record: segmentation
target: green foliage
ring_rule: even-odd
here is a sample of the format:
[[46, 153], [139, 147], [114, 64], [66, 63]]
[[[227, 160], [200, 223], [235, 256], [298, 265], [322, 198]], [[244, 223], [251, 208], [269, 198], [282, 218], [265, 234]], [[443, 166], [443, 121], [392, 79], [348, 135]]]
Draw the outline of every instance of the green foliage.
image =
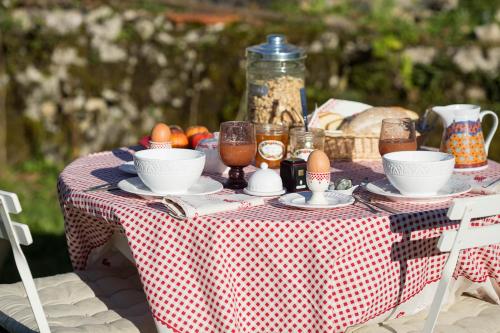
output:
[[[34, 277], [45, 276], [70, 271], [71, 265], [69, 260], [64, 232], [64, 223], [58, 201], [56, 183], [61, 167], [39, 160], [32, 160], [12, 168], [2, 168], [0, 180], [0, 189], [18, 194], [23, 210], [20, 214], [12, 217], [17, 221], [28, 225], [32, 234], [34, 241], [33, 245], [23, 248]], [[19, 280], [18, 274], [13, 259], [10, 255], [0, 269], [0, 283], [11, 283]]]
[[17, 193], [23, 208], [23, 213], [16, 217], [19, 222], [28, 224], [32, 232], [48, 233], [57, 235], [62, 233], [63, 221], [58, 202], [56, 185], [58, 175], [61, 169], [55, 165], [39, 160], [25, 162], [18, 166], [4, 171], [0, 181], [0, 189]]
[[157, 1], [147, 0], [142, 0], [138, 1], [135, 1], [129, 2], [128, 1], [126, 5], [130, 7], [141, 9], [149, 11], [153, 13], [160, 13], [164, 12], [167, 8], [167, 6], [161, 2]]
[[323, 13], [327, 10], [329, 6], [326, 0], [311, 0], [310, 3], [308, 10], [309, 12], [314, 13], [322, 14]]
[[405, 89], [409, 90], [413, 88], [413, 64], [411, 60], [407, 57], [402, 56], [401, 61], [401, 65], [400, 72]]
[[459, 9], [464, 12], [469, 14], [473, 22], [477, 24], [482, 24], [489, 23], [493, 21], [497, 12], [500, 8], [500, 4], [498, 0], [461, 0], [460, 3]]
[[374, 55], [378, 57], [383, 58], [388, 57], [392, 52], [397, 51], [402, 49], [403, 45], [401, 41], [397, 37], [393, 35], [388, 35], [386, 36], [382, 36], [374, 40], [372, 44]]

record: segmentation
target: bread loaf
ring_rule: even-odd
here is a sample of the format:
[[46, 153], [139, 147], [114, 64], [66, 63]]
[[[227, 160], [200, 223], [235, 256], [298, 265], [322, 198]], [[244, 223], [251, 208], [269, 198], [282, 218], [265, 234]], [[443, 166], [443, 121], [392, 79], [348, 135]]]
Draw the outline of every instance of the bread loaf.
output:
[[379, 136], [381, 130], [382, 120], [386, 118], [409, 118], [415, 121], [419, 117], [417, 113], [400, 107], [373, 107], [345, 119], [340, 128], [345, 134], [373, 136]]
[[344, 119], [341, 115], [333, 112], [324, 112], [319, 115], [319, 122], [320, 128], [322, 128], [326, 130], [337, 130], [338, 128], [341, 124]]

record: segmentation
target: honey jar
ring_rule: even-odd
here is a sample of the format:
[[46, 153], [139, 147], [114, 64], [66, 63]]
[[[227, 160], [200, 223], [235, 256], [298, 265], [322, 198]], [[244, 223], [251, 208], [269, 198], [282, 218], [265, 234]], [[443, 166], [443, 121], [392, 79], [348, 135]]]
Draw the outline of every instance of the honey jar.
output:
[[255, 165], [259, 168], [262, 162], [266, 162], [269, 168], [279, 168], [281, 160], [286, 157], [286, 150], [288, 143], [288, 131], [285, 126], [274, 124], [256, 124], [256, 136], [257, 150], [255, 160]]

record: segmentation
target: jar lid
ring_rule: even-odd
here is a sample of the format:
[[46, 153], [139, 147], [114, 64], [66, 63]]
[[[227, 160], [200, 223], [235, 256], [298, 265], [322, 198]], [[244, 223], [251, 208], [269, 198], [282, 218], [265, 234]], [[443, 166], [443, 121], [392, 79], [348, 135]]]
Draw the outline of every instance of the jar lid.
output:
[[280, 61], [295, 60], [302, 59], [306, 57], [305, 51], [303, 48], [287, 43], [285, 36], [280, 34], [272, 34], [267, 36], [267, 42], [262, 44], [251, 46], [246, 49], [246, 54], [247, 58], [259, 59], [269, 61]]

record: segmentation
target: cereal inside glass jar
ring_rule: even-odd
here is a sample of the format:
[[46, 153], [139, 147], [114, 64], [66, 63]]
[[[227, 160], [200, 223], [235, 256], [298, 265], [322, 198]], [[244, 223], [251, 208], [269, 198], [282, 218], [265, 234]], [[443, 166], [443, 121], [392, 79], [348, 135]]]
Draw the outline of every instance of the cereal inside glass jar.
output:
[[305, 53], [303, 49], [286, 43], [285, 37], [281, 35], [269, 35], [266, 43], [247, 48], [247, 112], [249, 120], [255, 123], [265, 123], [283, 125], [287, 127], [294, 126], [302, 126], [304, 122], [301, 103], [300, 90], [304, 89], [305, 59]]

